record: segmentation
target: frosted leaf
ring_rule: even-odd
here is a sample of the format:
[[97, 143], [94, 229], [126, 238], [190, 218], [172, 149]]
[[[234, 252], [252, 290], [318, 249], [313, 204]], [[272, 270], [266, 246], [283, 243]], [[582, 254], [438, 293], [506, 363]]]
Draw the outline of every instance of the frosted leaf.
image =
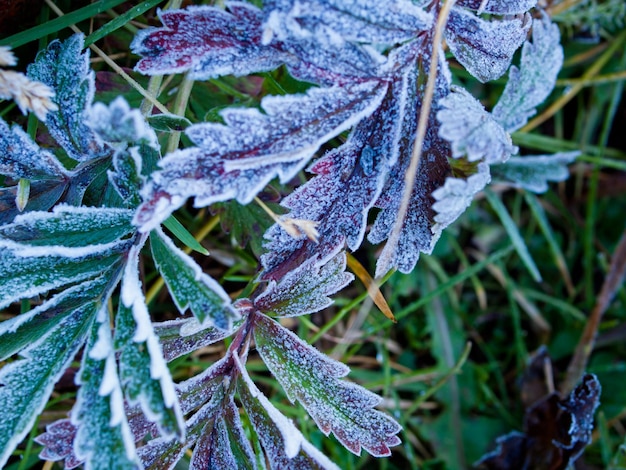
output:
[[58, 160], [51, 152], [41, 149], [28, 135], [21, 127], [14, 125], [10, 128], [4, 120], [0, 119], [0, 174], [14, 178], [40, 179], [55, 180], [59, 183], [68, 180], [69, 174]]
[[482, 106], [479, 101], [474, 98], [466, 91], [459, 87], [452, 87], [450, 93], [438, 103], [441, 107], [436, 116], [440, 124], [439, 135], [450, 142], [453, 158], [466, 157], [468, 161], [473, 162], [480, 160], [490, 163], [502, 163], [519, 150], [513, 145], [509, 135]]
[[567, 165], [573, 162], [580, 153], [576, 151], [574, 152], [559, 153], [552, 155], [513, 157], [503, 165], [495, 165], [491, 167], [493, 179], [511, 184], [518, 187], [537, 193], [542, 193], [548, 190], [548, 182], [552, 181], [557, 182], [566, 180], [569, 176], [569, 172]]
[[349, 372], [347, 366], [324, 355], [300, 339], [294, 334], [262, 314], [258, 314], [255, 320], [254, 336], [257, 348], [263, 360], [284, 389], [291, 402], [299, 401], [315, 421], [322, 432], [327, 435], [332, 432], [343, 445], [352, 452], [359, 455], [362, 448], [371, 454], [378, 457], [390, 455], [389, 447], [397, 445], [401, 442], [396, 435], [402, 428], [393, 419], [372, 408], [380, 403], [381, 398], [354, 383], [338, 380]]
[[265, 115], [254, 109], [229, 109], [222, 113], [226, 125], [214, 123], [199, 124], [189, 128], [186, 133], [198, 147], [175, 152], [165, 157], [160, 163], [162, 170], [156, 173], [143, 192], [145, 202], [139, 209], [134, 221], [145, 231], [154, 228], [189, 197], [195, 197], [195, 205], [199, 207], [231, 199], [247, 204], [276, 176], [283, 182], [290, 180], [307, 162], [323, 143], [351, 127], [376, 109], [385, 90], [385, 85], [373, 81], [351, 87], [311, 89], [306, 95], [265, 97], [262, 102]]
[[477, 172], [465, 178], [450, 177], [446, 178], [444, 185], [433, 192], [432, 195], [436, 202], [432, 205], [432, 209], [437, 213], [434, 217], [435, 224], [431, 228], [434, 237], [438, 238], [442, 231], [453, 222], [469, 207], [473, 200], [475, 195], [485, 187], [490, 181], [490, 167], [486, 162], [480, 162], [476, 168]]
[[534, 19], [532, 29], [532, 42], [525, 42], [522, 48], [520, 67], [512, 66], [509, 74], [509, 78], [502, 95], [493, 110], [493, 116], [508, 132], [512, 132], [522, 127], [535, 112], [535, 108], [546, 99], [554, 87], [558, 73], [563, 63], [563, 50], [560, 44], [560, 33], [557, 25], [552, 23], [547, 15], [542, 15], [541, 19]]
[[176, 390], [180, 400], [183, 413], [187, 414], [209, 402], [218, 394], [224, 382], [228, 382], [228, 377], [232, 371], [232, 356], [228, 352], [223, 358], [217, 361], [201, 373], [186, 380], [176, 385]]
[[231, 335], [233, 331], [228, 331], [215, 328], [200, 327], [197, 332], [183, 335], [182, 330], [187, 324], [199, 325], [195, 317], [171, 320], [164, 322], [158, 322], [153, 324], [156, 333], [159, 337], [163, 352], [165, 358], [168, 362], [176, 358], [222, 340]]
[[115, 100], [108, 105], [101, 103], [96, 103], [86, 110], [85, 117], [85, 121], [90, 128], [104, 141], [112, 145], [124, 143], [144, 143], [156, 149], [160, 149], [156, 134], [148, 124], [141, 113], [138, 109], [131, 109], [127, 102], [122, 96], [118, 96]]
[[46, 124], [50, 133], [71, 158], [78, 161], [90, 160], [107, 154], [107, 151], [95, 134], [86, 123], [86, 111], [92, 102], [95, 89], [95, 83], [94, 72], [89, 69], [89, 51], [82, 52], [84, 44], [84, 38], [82, 34], [77, 34], [62, 42], [56, 40], [51, 42], [46, 50], [39, 53], [34, 63], [28, 67], [28, 76], [51, 87], [55, 93], [54, 101], [58, 106], [58, 110], [47, 113]]
[[82, 344], [98, 308], [97, 301], [78, 306], [67, 316], [60, 321], [47, 333], [32, 341], [28, 347], [21, 352], [21, 358], [7, 364], [0, 370], [0, 408], [2, 412], [2, 420], [0, 420], [0, 467], [4, 467], [15, 448], [28, 433], [38, 416], [43, 410], [56, 382], [68, 367]]
[[353, 280], [354, 276], [345, 272], [346, 264], [345, 254], [340, 253], [322, 266], [314, 259], [309, 259], [295, 269], [289, 272], [278, 282], [271, 280], [263, 293], [254, 299], [254, 305], [257, 310], [281, 317], [290, 317], [314, 313], [323, 309], [332, 304], [332, 300], [328, 296], [337, 292]]
[[238, 380], [237, 387], [240, 399], [246, 411], [266, 455], [271, 470], [288, 469], [300, 470], [311, 469], [323, 469], [338, 470], [337, 466], [306, 440], [293, 423], [280, 413], [262, 393], [251, 380], [245, 369], [237, 359], [235, 361], [238, 365], [242, 380]]
[[286, 41], [292, 38], [313, 38], [321, 45], [329, 47], [340, 45], [345, 41], [364, 43], [381, 43], [390, 44], [403, 42], [412, 38], [429, 27], [433, 18], [418, 6], [407, 0], [393, 0], [385, 2], [371, 2], [367, 0], [340, 1], [334, 0], [307, 0], [303, 1], [285, 0], [273, 0], [264, 3], [266, 18], [264, 25], [265, 42], [270, 38], [280, 41]]
[[196, 445], [190, 463], [190, 470], [203, 470], [211, 468], [228, 469], [257, 469], [256, 460], [251, 446], [246, 436], [239, 417], [239, 412], [231, 399], [221, 410], [219, 418], [215, 419], [212, 426], [208, 422]]
[[269, 241], [264, 246], [269, 252], [261, 257], [264, 268], [263, 277], [267, 279], [277, 279], [309, 258], [316, 257], [321, 263], [333, 256], [347, 244], [351, 250], [357, 250], [364, 237], [368, 212], [380, 194], [390, 165], [398, 158], [399, 143], [403, 138], [403, 119], [407, 117], [410, 84], [407, 76], [391, 85], [379, 108], [370, 116], [359, 122], [345, 144], [333, 150], [311, 166], [310, 171], [318, 175], [283, 200], [282, 205], [290, 209], [289, 217], [319, 222], [317, 229], [320, 234], [318, 244], [304, 238], [295, 240], [278, 225], [272, 226], [265, 236]]
[[130, 250], [122, 281], [121, 294], [116, 323], [114, 346], [119, 353], [119, 372], [120, 380], [130, 404], [139, 402], [142, 409], [150, 421], [156, 422], [163, 437], [173, 437], [184, 438], [184, 423], [171, 375], [164, 359], [159, 341], [154, 331], [141, 288], [138, 270], [139, 246], [137, 245]]
[[459, 8], [452, 8], [446, 30], [446, 39], [451, 51], [459, 62], [474, 76], [482, 82], [493, 80], [499, 78], [509, 66], [514, 53], [524, 41], [530, 26], [530, 16], [526, 15], [521, 19], [498, 19], [490, 21], [484, 20], [470, 12]]
[[108, 170], [107, 174], [109, 181], [123, 201], [130, 207], [136, 208], [141, 202], [140, 189], [144, 183], [144, 179], [141, 174], [142, 170], [142, 157], [137, 147], [132, 147], [127, 151], [123, 150], [115, 153], [112, 160], [113, 166], [113, 170]]
[[[387, 243], [379, 257], [376, 268], [376, 277], [381, 277], [391, 269], [396, 268], [406, 274], [414, 268], [421, 252], [430, 253], [437, 239], [433, 235], [431, 229], [434, 224], [434, 217], [432, 192], [443, 184], [451, 170], [448, 160], [452, 156], [449, 144], [438, 135], [438, 124], [435, 118], [438, 101], [449, 93], [449, 76], [446, 63], [440, 62], [434, 98], [410, 201], [397, 244]], [[419, 95], [411, 94], [407, 99], [406, 109], [402, 123], [403, 133], [397, 144], [398, 160], [390, 171], [385, 185], [375, 205], [381, 209], [368, 236], [370, 243], [380, 243], [388, 238], [397, 220], [397, 215], [405, 190], [405, 175], [411, 160], [421, 100]], [[410, 94], [417, 88], [411, 86], [418, 77], [412, 76], [407, 89]]]
[[151, 247], [154, 260], [167, 285], [179, 311], [183, 313], [189, 308], [201, 324], [206, 326], [213, 325], [223, 330], [230, 330], [234, 319], [238, 318], [237, 312], [233, 309], [230, 299], [227, 294], [217, 282], [203, 272], [196, 262], [188, 255], [178, 248], [174, 244], [159, 228], [150, 234]]
[[93, 280], [83, 282], [62, 291], [36, 307], [27, 312], [4, 321], [0, 323], [0, 361], [4, 360], [20, 351], [55, 328], [58, 323], [78, 308], [82, 309], [96, 299], [101, 298], [114, 277], [114, 272], [108, 271]]
[[501, 15], [511, 15], [523, 13], [531, 9], [537, 4], [537, 0], [487, 0], [483, 6], [483, 0], [458, 0], [455, 5], [476, 11], [482, 6], [482, 11], [486, 13]]
[[114, 242], [102, 245], [94, 245], [87, 247], [37, 246], [29, 246], [20, 244], [7, 240], [0, 239], [0, 308], [4, 307], [17, 300], [31, 297], [58, 288], [94, 277], [120, 261], [121, 257], [129, 249], [129, 243], [125, 241]]
[[[77, 429], [74, 444], [74, 451], [77, 459], [84, 461], [86, 470], [107, 468], [126, 469], [136, 469], [139, 465], [134, 439], [125, 416], [122, 392], [115, 366], [115, 359], [105, 303], [103, 307], [102, 323], [97, 322], [93, 324], [77, 381], [79, 388], [76, 401], [71, 414], [71, 422]], [[94, 346], [98, 348], [98, 354], [92, 354]]]
[[147, 29], [139, 32], [130, 46], [134, 53], [144, 56], [136, 65], [136, 70], [145, 74], [168, 74], [188, 72], [193, 79], [206, 79], [224, 75], [244, 76], [254, 72], [267, 71], [277, 68], [290, 58], [289, 54], [272, 47], [265, 46], [261, 43], [262, 29], [262, 12], [252, 5], [238, 2], [227, 2], [229, 12], [215, 7], [201, 6], [180, 10], [160, 12], [159, 16], [165, 27]]
[[11, 224], [0, 226], [0, 238], [6, 238], [24, 244], [34, 246], [50, 246], [57, 245], [67, 247], [87, 247], [91, 245], [104, 244], [113, 242], [132, 233], [134, 229], [131, 223], [133, 212], [125, 209], [109, 208], [77, 207], [66, 205], [56, 205], [51, 212], [29, 212], [16, 217]]
[[75, 457], [73, 445], [76, 429], [69, 419], [62, 419], [47, 425], [45, 433], [41, 434], [33, 440], [44, 447], [39, 456], [41, 460], [54, 461], [65, 460], [64, 464], [64, 468], [70, 470], [79, 466], [83, 463]]

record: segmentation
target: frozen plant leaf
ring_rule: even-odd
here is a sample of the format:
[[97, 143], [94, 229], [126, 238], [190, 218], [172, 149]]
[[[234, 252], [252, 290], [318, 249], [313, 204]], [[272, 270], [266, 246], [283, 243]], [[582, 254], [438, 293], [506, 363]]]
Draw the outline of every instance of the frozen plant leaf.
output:
[[380, 397], [353, 383], [339, 380], [350, 372], [348, 367], [324, 355], [289, 331], [263, 314], [256, 314], [254, 336], [257, 348], [263, 360], [284, 389], [291, 402], [298, 400], [312, 417], [322, 432], [327, 435], [332, 432], [343, 445], [352, 452], [359, 455], [362, 448], [374, 456], [380, 457], [391, 455], [390, 447], [397, 445], [401, 442], [396, 435], [402, 428], [392, 418], [373, 408], [381, 402]]
[[251, 380], [245, 369], [237, 359], [236, 360], [242, 379], [237, 382], [237, 389], [242, 403], [265, 453], [271, 469], [276, 470], [289, 468], [306, 470], [311, 469], [321, 469], [338, 470], [337, 466], [331, 462], [328, 458], [307, 441], [293, 423], [280, 413], [262, 393]]
[[115, 271], [106, 271], [101, 275], [92, 280], [86, 281], [64, 290], [27, 312], [4, 321], [0, 325], [0, 362], [17, 353], [47, 334], [51, 330], [55, 329], [57, 324], [77, 309], [82, 309], [103, 295], [115, 278]]
[[264, 8], [267, 13], [264, 25], [264, 40], [269, 43], [269, 38], [275, 38], [282, 42], [292, 37], [299, 38], [314, 38], [321, 46], [334, 47], [344, 41], [363, 43], [372, 43], [395, 44], [409, 40], [429, 27], [433, 18], [421, 8], [407, 0], [394, 0], [383, 2], [371, 2], [367, 0], [359, 0], [347, 2], [336, 0], [308, 0], [304, 1], [284, 0], [273, 0], [264, 3]]
[[493, 165], [491, 168], [493, 179], [513, 185], [537, 193], [542, 193], [548, 190], [548, 182], [552, 181], [557, 182], [566, 180], [569, 176], [569, 172], [567, 165], [573, 162], [581, 153], [577, 151], [572, 152], [567, 152], [550, 155], [515, 157], [510, 158], [504, 165]]
[[14, 242], [12, 240], [0, 239], [0, 308], [18, 300], [32, 297], [36, 295], [74, 283], [95, 277], [112, 266], [120, 262], [122, 256], [129, 248], [130, 242], [122, 240], [100, 245], [93, 245], [85, 247], [66, 247], [58, 245], [42, 246], [31, 246]]
[[39, 454], [40, 459], [50, 461], [56, 461], [65, 460], [64, 464], [64, 468], [70, 470], [79, 466], [83, 463], [75, 457], [73, 446], [76, 429], [69, 419], [63, 419], [54, 422], [46, 426], [46, 432], [36, 437], [34, 441], [45, 447]]
[[119, 353], [119, 377], [125, 392], [131, 404], [138, 402], [149, 420], [157, 423], [161, 437], [175, 437], [184, 440], [184, 423], [171, 375], [164, 359], [158, 338], [155, 333], [141, 288], [138, 271], [139, 249], [137, 244], [130, 250], [122, 281], [120, 301], [116, 322], [114, 346]]
[[77, 207], [66, 205], [56, 205], [51, 212], [31, 212], [16, 217], [13, 223], [0, 227], [0, 238], [6, 238], [25, 245], [38, 246], [87, 247], [94, 245], [111, 243], [131, 234], [135, 229], [131, 223], [133, 212], [125, 209], [108, 208]]
[[531, 9], [537, 4], [537, 0], [465, 0], [458, 0], [455, 5], [475, 11], [481, 9], [482, 12], [500, 15], [510, 15], [523, 13]]
[[238, 315], [231, 305], [230, 299], [221, 286], [214, 280], [204, 273], [194, 260], [177, 247], [173, 243], [160, 229], [155, 229], [150, 236], [150, 241], [153, 257], [158, 268], [166, 283], [179, 311], [183, 313], [189, 308], [203, 326], [214, 325], [219, 328], [227, 331], [231, 329], [233, 319], [238, 319]]
[[498, 447], [494, 452], [486, 455], [476, 464], [476, 468], [486, 470], [512, 470], [522, 468], [549, 468], [555, 470], [564, 470], [571, 467], [580, 456], [585, 448], [590, 442], [593, 429], [593, 415], [598, 406], [601, 389], [600, 384], [594, 374], [587, 374], [569, 396], [563, 399], [556, 393], [548, 395], [534, 404], [526, 410], [523, 433], [514, 432], [497, 439]]
[[520, 67], [512, 66], [509, 73], [509, 78], [502, 95], [493, 110], [493, 116], [508, 132], [512, 132], [522, 127], [535, 112], [535, 108], [546, 99], [554, 87], [558, 73], [563, 63], [563, 50], [560, 44], [560, 33], [557, 25], [552, 23], [547, 15], [543, 14], [541, 18], [534, 20], [532, 26], [532, 42], [526, 41], [522, 48]]
[[98, 311], [97, 321], [93, 324], [82, 362], [77, 382], [80, 386], [71, 415], [71, 422], [77, 429], [74, 444], [74, 450], [77, 459], [84, 462], [86, 470], [110, 468], [136, 470], [139, 466], [139, 460], [136, 454], [135, 441], [130, 429], [125, 415], [123, 397], [116, 366], [106, 303]]
[[289, 59], [289, 55], [271, 47], [267, 47], [262, 44], [261, 11], [252, 5], [239, 2], [227, 2], [228, 11], [215, 7], [201, 6], [180, 10], [160, 12], [159, 17], [165, 27], [147, 29], [139, 32], [131, 45], [131, 51], [142, 56], [135, 69], [144, 74], [170, 74], [188, 72], [193, 79], [206, 79], [226, 75], [241, 76], [256, 72], [273, 70]]
[[311, 258], [295, 269], [290, 271], [277, 282], [272, 279], [261, 295], [254, 298], [254, 306], [257, 310], [280, 317], [290, 317], [314, 313], [323, 309], [333, 303], [328, 296], [336, 293], [353, 280], [354, 276], [345, 272], [346, 264], [345, 254], [341, 253], [322, 265], [315, 259]]
[[7, 364], [0, 370], [0, 409], [2, 409], [2, 420], [0, 420], [0, 466], [4, 467], [15, 448], [28, 432], [43, 409], [53, 389], [55, 383], [67, 368], [84, 341], [98, 309], [98, 303], [93, 301], [79, 306], [44, 335], [33, 342], [21, 353], [21, 358]]
[[149, 126], [141, 113], [138, 109], [131, 109], [126, 100], [121, 95], [108, 105], [99, 102], [94, 104], [85, 111], [85, 121], [92, 130], [105, 142], [114, 145], [133, 143], [137, 144], [144, 143], [156, 149], [160, 149], [156, 134], [153, 129]]
[[283, 183], [290, 180], [327, 140], [346, 130], [373, 111], [378, 105], [386, 87], [376, 82], [368, 82], [344, 88], [312, 88], [305, 95], [265, 97], [261, 104], [265, 114], [256, 109], [229, 109], [222, 112], [225, 124], [209, 123], [194, 125], [187, 130], [187, 134], [198, 147], [171, 153], [160, 162], [161, 170], [155, 173], [143, 192], [145, 202], [140, 208], [135, 220], [143, 232], [153, 228], [188, 198], [195, 197], [195, 205], [199, 207], [232, 199], [246, 205], [277, 175]]
[[513, 145], [509, 135], [482, 106], [479, 101], [474, 98], [462, 88], [453, 86], [450, 93], [438, 102], [441, 107], [436, 116], [440, 124], [439, 135], [450, 142], [454, 158], [466, 157], [468, 161], [473, 162], [480, 160], [485, 161], [490, 164], [495, 163], [502, 163], [519, 150]]
[[209, 422], [196, 445], [193, 452], [190, 465], [190, 470], [202, 470], [210, 468], [237, 469], [257, 469], [254, 454], [241, 423], [238, 410], [231, 399], [227, 404], [221, 408], [220, 416], [213, 423], [211, 427]]
[[46, 122], [49, 132], [70, 157], [77, 161], [85, 161], [106, 155], [107, 151], [92, 129], [87, 125], [86, 116], [86, 110], [91, 106], [95, 89], [95, 83], [94, 72], [89, 69], [89, 51], [83, 52], [84, 38], [82, 34], [77, 34], [62, 42], [56, 40], [51, 42], [46, 50], [39, 53], [34, 63], [28, 67], [28, 76], [49, 86], [56, 92], [54, 100], [59, 109], [48, 113]]
[[438, 238], [442, 231], [453, 222], [469, 207], [473, 200], [475, 195], [485, 187], [491, 181], [490, 172], [490, 167], [486, 162], [480, 162], [476, 168], [477, 172], [464, 179], [465, 178], [450, 177], [446, 178], [444, 185], [432, 192], [432, 196], [435, 200], [431, 208], [437, 213], [433, 218], [436, 223], [431, 229], [435, 237]]
[[141, 174], [142, 170], [142, 159], [137, 147], [132, 147], [128, 151], [122, 150], [115, 153], [112, 160], [113, 169], [106, 172], [110, 183], [126, 205], [135, 209], [141, 202], [140, 188], [144, 185], [144, 179]]
[[521, 46], [525, 39], [531, 23], [529, 15], [525, 15], [521, 18], [507, 19], [496, 19], [489, 21], [482, 19], [469, 11], [457, 7], [452, 9], [446, 28], [446, 38], [451, 51], [455, 57], [471, 74], [482, 82], [494, 80], [504, 74], [511, 62], [513, 54]]

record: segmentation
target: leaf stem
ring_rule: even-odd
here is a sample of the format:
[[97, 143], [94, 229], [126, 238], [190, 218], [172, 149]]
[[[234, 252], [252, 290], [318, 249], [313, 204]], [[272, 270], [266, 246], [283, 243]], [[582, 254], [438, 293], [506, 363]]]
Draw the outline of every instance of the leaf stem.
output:
[[427, 83], [421, 106], [416, 134], [414, 142], [409, 166], [404, 176], [405, 186], [401, 203], [399, 207], [396, 220], [387, 241], [387, 246], [394, 250], [398, 243], [410, 202], [413, 191], [421, 156], [435, 89], [438, 68], [439, 52], [450, 11], [456, 0], [448, 0], [444, 2], [439, 13], [433, 37], [432, 44], [433, 44]]

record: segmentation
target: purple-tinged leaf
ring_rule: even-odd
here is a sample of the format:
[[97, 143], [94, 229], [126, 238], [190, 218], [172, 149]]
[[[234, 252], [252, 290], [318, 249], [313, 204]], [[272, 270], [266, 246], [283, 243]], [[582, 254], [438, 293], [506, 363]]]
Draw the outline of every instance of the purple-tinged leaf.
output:
[[403, 119], [411, 119], [407, 105], [410, 100], [410, 83], [407, 75], [393, 83], [381, 105], [375, 112], [358, 124], [345, 144], [329, 153], [311, 166], [310, 171], [318, 175], [287, 197], [281, 204], [291, 210], [289, 217], [318, 222], [319, 241], [315, 243], [305, 238], [295, 240], [278, 225], [274, 225], [264, 236], [270, 241], [264, 246], [269, 252], [261, 257], [264, 268], [263, 277], [267, 279], [279, 279], [288, 271], [302, 264], [305, 260], [315, 257], [321, 263], [333, 256], [347, 244], [351, 250], [357, 250], [364, 237], [368, 212], [380, 194], [390, 166], [398, 159], [398, 145], [404, 138]]
[[147, 418], [151, 421], [157, 423], [161, 436], [184, 440], [184, 422], [171, 375], [165, 361], [158, 338], [155, 334], [140, 283], [138, 267], [140, 245], [134, 245], [129, 252], [122, 280], [120, 299], [116, 321], [114, 347], [119, 353], [119, 378], [130, 404], [139, 403]]
[[135, 144], [143, 143], [156, 149], [160, 148], [155, 132], [148, 124], [142, 114], [138, 109], [131, 109], [127, 102], [123, 97], [120, 96], [108, 105], [99, 102], [94, 104], [86, 110], [85, 117], [85, 121], [90, 128], [105, 142], [113, 146], [118, 146], [121, 144], [136, 143]]
[[564, 470], [573, 466], [591, 440], [593, 428], [593, 415], [598, 405], [601, 389], [600, 384], [594, 375], [588, 373], [566, 399], [561, 399], [557, 392], [548, 395], [527, 409], [524, 420], [524, 433], [514, 432], [496, 439], [498, 446], [496, 450], [486, 455], [476, 464], [476, 468], [484, 470], [510, 470], [522, 468], [549, 468], [553, 470]]
[[500, 15], [511, 15], [523, 13], [531, 9], [537, 4], [537, 0], [487, 0], [485, 3], [484, 0], [458, 0], [455, 5], [476, 11], [480, 9], [482, 12]]
[[235, 358], [241, 378], [237, 383], [238, 394], [266, 455], [269, 466], [272, 470], [292, 469], [297, 470], [323, 469], [338, 470], [337, 466], [306, 440], [300, 432], [262, 393], [252, 381], [247, 372], [239, 360]]
[[353, 275], [345, 272], [346, 264], [345, 254], [340, 253], [323, 265], [313, 258], [306, 261], [298, 267], [288, 272], [277, 284], [274, 280], [270, 281], [263, 293], [254, 299], [254, 305], [257, 310], [280, 317], [291, 317], [314, 313], [323, 309], [332, 304], [332, 300], [328, 296], [339, 291], [354, 279]]
[[213, 325], [223, 330], [230, 331], [232, 326], [232, 321], [238, 319], [238, 314], [232, 306], [231, 301], [224, 289], [213, 279], [204, 273], [200, 267], [192, 258], [177, 247], [159, 228], [153, 231], [150, 236], [150, 241], [153, 257], [159, 271], [163, 277], [178, 309], [182, 314], [189, 308], [199, 322], [206, 327]]
[[165, 360], [169, 362], [176, 358], [217, 342], [222, 340], [231, 335], [233, 331], [228, 331], [215, 328], [208, 328], [201, 326], [195, 317], [190, 318], [183, 318], [162, 322], [153, 323], [153, 326], [161, 344]]
[[229, 382], [233, 367], [232, 356], [228, 352], [223, 358], [215, 362], [211, 366], [201, 373], [182, 382], [175, 387], [180, 400], [183, 413], [187, 414], [199, 408], [206, 403], [210, 402], [220, 391], [224, 384]]
[[445, 181], [444, 185], [433, 191], [432, 196], [435, 200], [431, 208], [437, 213], [433, 218], [436, 223], [432, 228], [433, 235], [434, 239], [438, 239], [443, 230], [452, 223], [469, 207], [473, 200], [475, 195], [485, 187], [490, 181], [490, 168], [487, 163], [481, 162], [476, 167], [476, 172], [466, 178], [448, 177]]
[[289, 399], [293, 402], [298, 401], [302, 404], [324, 434], [328, 435], [332, 432], [343, 445], [352, 452], [359, 455], [362, 448], [371, 454], [378, 457], [390, 455], [390, 447], [397, 445], [401, 442], [396, 435], [402, 428], [393, 419], [374, 408], [383, 399], [354, 383], [338, 380], [349, 372], [348, 367], [324, 355], [300, 339], [294, 334], [262, 314], [256, 314], [254, 336], [257, 348], [263, 360], [284, 389]]
[[34, 441], [45, 447], [39, 454], [40, 459], [50, 461], [56, 461], [65, 460], [64, 464], [64, 468], [70, 470], [77, 467], [83, 462], [76, 458], [73, 447], [74, 440], [76, 432], [76, 428], [69, 419], [60, 419], [46, 426], [46, 432], [36, 437]]
[[195, 197], [195, 205], [199, 207], [231, 199], [247, 204], [277, 175], [283, 183], [290, 180], [308, 161], [323, 143], [349, 128], [373, 112], [380, 103], [386, 88], [383, 83], [369, 82], [350, 87], [318, 88], [310, 89], [306, 95], [265, 97], [262, 102], [265, 115], [255, 109], [229, 109], [222, 113], [226, 125], [210, 123], [196, 125], [189, 128], [187, 134], [198, 147], [171, 153], [160, 162], [162, 170], [154, 174], [144, 191], [144, 204], [140, 207], [135, 219], [141, 230], [146, 231], [156, 226], [190, 197]]
[[512, 144], [510, 136], [494, 119], [475, 98], [462, 88], [453, 86], [450, 93], [439, 102], [441, 108], [437, 113], [437, 118], [440, 124], [439, 135], [451, 143], [452, 154], [454, 158], [466, 157], [469, 162], [481, 160], [491, 164], [504, 162], [519, 149]]
[[3, 366], [0, 370], [0, 408], [2, 412], [0, 423], [0, 467], [4, 467], [15, 448], [28, 432], [35, 422], [37, 415], [41, 413], [53, 390], [54, 385], [68, 367], [83, 343], [100, 303], [93, 300], [77, 307], [45, 334], [32, 341], [26, 349], [22, 350], [20, 358]]
[[[397, 244], [386, 244], [378, 259], [376, 269], [376, 277], [381, 277], [391, 269], [396, 268], [406, 274], [414, 268], [421, 252], [430, 253], [437, 239], [432, 232], [435, 213], [432, 207], [434, 200], [431, 193], [443, 184], [446, 177], [452, 173], [448, 161], [451, 157], [450, 144], [438, 135], [438, 124], [435, 118], [438, 101], [448, 94], [450, 77], [446, 64], [440, 60], [434, 98], [410, 201]], [[398, 210], [405, 192], [405, 175], [411, 161], [421, 100], [419, 96], [415, 94], [419, 77], [414, 73], [409, 76], [407, 90], [408, 94], [402, 126], [403, 134], [397, 144], [398, 160], [390, 172], [385, 185], [374, 206], [381, 208], [367, 239], [372, 243], [380, 243], [387, 239], [396, 223]]]
[[208, 422], [194, 449], [190, 463], [189, 470], [222, 469], [256, 469], [255, 456], [241, 423], [238, 410], [232, 400], [221, 408], [220, 416], [214, 420], [212, 424]]
[[548, 190], [548, 181], [558, 182], [566, 180], [569, 176], [569, 172], [567, 165], [575, 161], [576, 157], [580, 155], [579, 151], [559, 153], [552, 155], [513, 157], [504, 164], [500, 165], [492, 165], [491, 172], [494, 180], [507, 183], [536, 193], [542, 193]]
[[509, 73], [509, 78], [502, 95], [493, 110], [493, 116], [508, 132], [512, 132], [520, 128], [527, 122], [528, 118], [534, 115], [536, 106], [543, 102], [553, 89], [563, 62], [563, 50], [560, 44], [560, 34], [557, 25], [552, 23], [547, 15], [542, 15], [541, 19], [534, 19], [532, 27], [532, 42], [525, 42], [522, 48], [520, 67], [512, 66]]
[[475, 77], [482, 82], [493, 80], [498, 78], [505, 73], [511, 62], [513, 54], [521, 46], [525, 39], [531, 23], [529, 15], [525, 15], [522, 19], [498, 19], [490, 21], [484, 20], [470, 12], [459, 8], [452, 8], [446, 30], [446, 38], [451, 51], [459, 62]]
[[368, 0], [353, 0], [348, 2], [339, 0], [308, 0], [304, 1], [284, 0], [272, 0], [263, 3], [266, 14], [265, 28], [266, 42], [269, 34], [281, 42], [291, 39], [300, 39], [313, 38], [320, 46], [335, 47], [345, 41], [361, 43], [376, 43], [393, 44], [407, 41], [429, 27], [433, 18], [421, 8], [408, 0], [393, 0], [385, 2], [372, 2]]
[[229, 11], [214, 7], [201, 6], [180, 10], [161, 12], [160, 18], [165, 27], [147, 29], [138, 33], [131, 45], [131, 51], [144, 57], [136, 65], [136, 70], [145, 74], [169, 74], [187, 72], [195, 79], [206, 79], [226, 75], [244, 76], [254, 72], [268, 71], [276, 68], [290, 59], [290, 55], [279, 50], [262, 44], [262, 12], [252, 5], [239, 2], [226, 2]]
[[58, 105], [58, 110], [48, 112], [46, 122], [49, 132], [72, 159], [79, 161], [86, 161], [108, 154], [106, 150], [97, 136], [86, 123], [86, 111], [91, 105], [94, 96], [95, 84], [94, 72], [89, 68], [89, 51], [83, 53], [84, 37], [80, 34], [76, 34], [62, 43], [57, 40], [51, 42], [46, 50], [39, 53], [34, 63], [28, 67], [29, 77], [50, 86], [55, 92], [54, 102]]
[[97, 318], [91, 329], [91, 334], [83, 358], [77, 382], [80, 386], [71, 415], [72, 424], [77, 428], [74, 444], [75, 458], [85, 462], [86, 470], [109, 468], [136, 470], [139, 462], [135, 447], [135, 441], [126, 418], [122, 391], [117, 372], [106, 303], [100, 307]]

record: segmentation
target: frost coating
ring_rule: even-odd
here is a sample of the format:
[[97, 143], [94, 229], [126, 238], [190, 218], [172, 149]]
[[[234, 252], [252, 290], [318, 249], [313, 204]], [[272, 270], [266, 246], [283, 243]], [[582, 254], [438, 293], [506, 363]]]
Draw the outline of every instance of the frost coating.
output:
[[380, 412], [373, 409], [383, 399], [355, 384], [339, 380], [349, 372], [348, 367], [327, 357], [269, 318], [259, 314], [256, 320], [254, 335], [258, 350], [263, 360], [282, 386], [292, 402], [298, 400], [306, 409], [323, 433], [327, 435], [332, 432], [342, 444], [352, 452], [359, 456], [361, 448], [378, 457], [390, 455], [389, 447], [397, 445], [401, 442], [396, 435], [401, 428], [394, 420]]
[[452, 8], [446, 30], [446, 38], [451, 51], [459, 62], [474, 76], [483, 82], [499, 78], [509, 66], [514, 53], [524, 41], [530, 26], [530, 17], [527, 13], [522, 20], [518, 19], [506, 20], [505, 19], [486, 21], [463, 9]]
[[463, 89], [458, 87], [451, 87], [451, 93], [438, 102], [443, 108], [437, 112], [437, 118], [440, 122], [439, 135], [451, 143], [452, 153], [453, 158], [467, 157], [470, 162], [481, 160], [490, 164], [495, 163], [503, 163], [513, 154], [517, 153], [517, 147], [513, 146], [509, 135], [482, 106], [479, 102]]
[[490, 181], [489, 164], [482, 162], [477, 165], [477, 173], [473, 174], [466, 179], [457, 178], [451, 177], [447, 178], [443, 186], [435, 190], [432, 195], [436, 201], [432, 207], [438, 213], [433, 217], [436, 223], [431, 229], [434, 235], [438, 238], [442, 231], [459, 217], [469, 206], [472, 202], [476, 194], [483, 189]]
[[559, 153], [552, 155], [513, 157], [504, 165], [495, 165], [491, 167], [494, 180], [502, 181], [527, 190], [537, 193], [542, 193], [548, 190], [548, 181], [558, 182], [566, 180], [569, 176], [569, 172], [567, 165], [573, 162], [581, 153], [576, 151], [574, 152]]
[[522, 48], [520, 67], [512, 66], [509, 74], [509, 78], [502, 95], [493, 110], [493, 117], [509, 132], [513, 132], [523, 126], [532, 115], [536, 112], [535, 108], [546, 99], [554, 87], [558, 73], [563, 63], [563, 50], [560, 44], [560, 33], [557, 25], [552, 23], [547, 15], [542, 15], [541, 19], [534, 19], [532, 27], [532, 43], [526, 42]]

